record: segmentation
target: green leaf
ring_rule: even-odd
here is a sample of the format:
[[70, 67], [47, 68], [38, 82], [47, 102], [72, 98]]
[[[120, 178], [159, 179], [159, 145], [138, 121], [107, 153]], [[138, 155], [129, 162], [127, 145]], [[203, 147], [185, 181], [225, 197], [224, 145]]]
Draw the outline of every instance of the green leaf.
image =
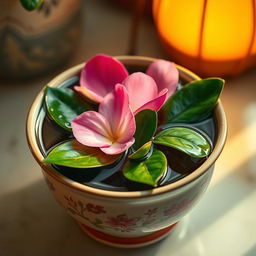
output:
[[42, 4], [43, 0], [20, 0], [20, 2], [25, 9], [29, 11], [33, 11], [34, 10]]
[[123, 175], [128, 179], [133, 181], [150, 185], [155, 187], [157, 186], [160, 179], [164, 174], [167, 168], [167, 160], [165, 156], [160, 150], [154, 149], [152, 154], [149, 158], [144, 161], [140, 162], [133, 161], [131, 160], [127, 161], [123, 168]]
[[69, 131], [72, 131], [71, 124], [72, 120], [80, 114], [88, 110], [92, 109], [92, 108], [89, 104], [85, 105], [84, 101], [83, 104], [79, 98], [78, 98], [76, 93], [72, 90], [67, 88], [55, 88], [47, 87], [45, 91], [45, 99], [48, 112], [54, 121], [63, 128]]
[[57, 164], [58, 165], [77, 168], [92, 168], [105, 166], [113, 163], [120, 159], [121, 155], [108, 155], [104, 153], [99, 149], [85, 146], [79, 143], [77, 140], [73, 139], [62, 144], [54, 148], [48, 155], [44, 160], [45, 163]]
[[129, 155], [128, 158], [133, 159], [139, 159], [144, 157], [148, 154], [150, 150], [152, 145], [152, 141], [150, 141], [146, 143], [142, 146], [136, 151]]
[[158, 134], [156, 136], [153, 141], [153, 143], [168, 146], [179, 150], [193, 157], [200, 158], [209, 155], [210, 151], [211, 151], [211, 147], [208, 141], [199, 133], [192, 129], [187, 128], [183, 127], [173, 127], [162, 131]]
[[154, 110], [146, 109], [145, 109], [136, 114], [135, 118], [136, 124], [136, 131], [134, 136], [135, 138], [135, 142], [133, 145], [133, 149], [136, 150], [138, 149], [146, 143], [151, 140], [151, 139], [155, 133], [157, 126], [157, 114]]
[[161, 123], [166, 124], [166, 123], [183, 122], [187, 123], [200, 121], [207, 117], [211, 113], [215, 106], [219, 98], [223, 88], [224, 84], [224, 80], [217, 78], [209, 78], [207, 79], [194, 81], [188, 84], [178, 91], [173, 95], [169, 98], [160, 111], [160, 115]]

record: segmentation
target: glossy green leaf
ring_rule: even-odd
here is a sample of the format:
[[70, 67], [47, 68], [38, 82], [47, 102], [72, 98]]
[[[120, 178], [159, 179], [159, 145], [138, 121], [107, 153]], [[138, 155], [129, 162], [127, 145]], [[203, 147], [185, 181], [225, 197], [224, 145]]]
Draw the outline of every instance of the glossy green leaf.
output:
[[194, 81], [186, 85], [169, 98], [160, 111], [161, 122], [162, 124], [178, 122], [183, 122], [187, 123], [200, 121], [207, 117], [213, 110], [219, 98], [223, 88], [224, 84], [224, 80], [217, 78], [209, 78], [207, 79]]
[[207, 156], [210, 152], [211, 151], [211, 147], [209, 143], [206, 138], [199, 133], [192, 129], [184, 127], [173, 127], [162, 131], [158, 134], [156, 136], [153, 141], [153, 143], [168, 146], [179, 150], [193, 157], [195, 157], [199, 158]]
[[129, 155], [128, 158], [133, 159], [139, 159], [144, 157], [148, 154], [150, 150], [152, 145], [152, 141], [150, 141], [146, 143], [142, 146], [136, 151]]
[[152, 155], [147, 159], [143, 161], [139, 162], [130, 160], [126, 162], [126, 163], [123, 168], [123, 175], [128, 179], [133, 181], [150, 185], [155, 187], [157, 186], [160, 179], [164, 174], [167, 168], [167, 160], [165, 156], [160, 150], [154, 149]]
[[43, 0], [20, 0], [20, 2], [25, 9], [29, 11], [33, 11], [34, 10], [42, 4]]
[[157, 126], [157, 114], [154, 110], [146, 109], [145, 109], [136, 114], [135, 118], [136, 124], [136, 131], [134, 136], [135, 140], [135, 142], [133, 145], [133, 149], [136, 150], [138, 149], [146, 143], [151, 140], [151, 139], [155, 133]]
[[89, 104], [85, 105], [85, 103], [80, 100], [77, 95], [73, 90], [66, 88], [55, 88], [47, 87], [45, 91], [45, 99], [48, 112], [54, 121], [59, 125], [65, 129], [69, 131], [72, 131], [71, 124], [72, 120], [80, 114], [88, 110], [92, 109]]
[[104, 153], [99, 149], [85, 146], [79, 143], [77, 140], [73, 139], [74, 140], [67, 141], [53, 149], [44, 160], [45, 163], [49, 163], [64, 166], [78, 168], [92, 168], [104, 166], [109, 165], [115, 162], [120, 159], [120, 155], [108, 155]]

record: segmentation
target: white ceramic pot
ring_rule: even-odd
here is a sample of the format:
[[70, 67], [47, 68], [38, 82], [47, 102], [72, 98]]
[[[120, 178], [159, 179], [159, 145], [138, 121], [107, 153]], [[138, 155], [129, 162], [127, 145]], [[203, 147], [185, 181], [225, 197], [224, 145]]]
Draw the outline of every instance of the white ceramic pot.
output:
[[[220, 101], [217, 105], [214, 111], [214, 116], [216, 124], [216, 142], [213, 151], [207, 160], [197, 169], [186, 177], [167, 185], [149, 190], [128, 192], [109, 191], [84, 185], [74, 181], [62, 175], [50, 165], [43, 163], [44, 156], [40, 147], [40, 141], [37, 135], [40, 130], [37, 124], [41, 108], [42, 110], [44, 88], [43, 88], [34, 101], [29, 113], [27, 121], [27, 136], [29, 145], [32, 153], [39, 164], [42, 168], [44, 176], [52, 192], [55, 197], [69, 214], [75, 219], [86, 233], [98, 240], [111, 245], [126, 247], [135, 247], [145, 245], [156, 241], [162, 238], [172, 230], [175, 225], [183, 216], [187, 214], [200, 198], [206, 189], [210, 181], [213, 171], [215, 162], [219, 156], [223, 148], [226, 139], [227, 127], [225, 115]], [[81, 64], [66, 71], [50, 81], [48, 85], [55, 88], [68, 79], [75, 76], [79, 75], [80, 71], [84, 64]], [[134, 57], [122, 56], [117, 58], [125, 65], [131, 67], [146, 67], [155, 59], [143, 57]], [[200, 78], [183, 67], [177, 66], [182, 79], [188, 82]]]

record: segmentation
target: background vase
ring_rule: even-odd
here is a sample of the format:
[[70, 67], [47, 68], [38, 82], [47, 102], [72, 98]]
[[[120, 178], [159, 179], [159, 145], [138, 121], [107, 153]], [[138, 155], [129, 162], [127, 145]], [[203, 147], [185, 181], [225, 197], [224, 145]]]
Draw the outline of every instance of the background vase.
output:
[[25, 79], [44, 74], [65, 63], [73, 51], [74, 47], [79, 40], [80, 24], [80, 0], [45, 0], [43, 4], [36, 10], [32, 12], [28, 12], [23, 8], [18, 0], [2, 0], [0, 3], [0, 40], [1, 44], [0, 51], [0, 78], [5, 79], [11, 78], [14, 79]]
[[233, 76], [256, 64], [256, 4], [255, 0], [228, 0], [224, 1], [220, 0], [183, 0], [179, 1], [171, 0], [154, 0], [153, 12], [156, 25], [162, 42], [166, 50], [174, 61], [189, 68], [195, 72], [199, 73], [204, 76]]

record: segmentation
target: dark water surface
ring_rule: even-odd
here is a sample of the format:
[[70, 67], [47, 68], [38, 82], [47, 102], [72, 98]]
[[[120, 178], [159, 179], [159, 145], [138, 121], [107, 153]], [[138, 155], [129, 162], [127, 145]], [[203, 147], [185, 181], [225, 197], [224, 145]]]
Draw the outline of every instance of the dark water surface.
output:
[[[118, 191], [132, 191], [150, 189], [150, 186], [129, 181], [124, 178], [121, 171], [122, 166], [126, 159], [126, 155], [117, 163], [103, 168], [80, 169], [58, 166], [53, 166], [57, 171], [63, 175], [73, 180], [86, 185], [103, 189]], [[193, 158], [177, 150], [163, 146], [158, 146], [156, 147], [166, 154], [168, 162], [168, 167], [164, 177], [159, 181], [159, 186], [162, 186], [171, 183], [188, 175], [200, 166], [207, 158]], [[73, 138], [72, 134], [59, 127], [54, 121], [52, 121], [46, 112], [45, 106], [43, 105], [37, 121], [37, 137], [40, 148], [44, 156], [55, 146], [61, 142]], [[216, 135], [215, 132], [215, 121], [213, 117], [209, 117], [209, 118], [199, 123], [187, 124], [175, 124], [163, 126], [162, 129], [174, 126], [183, 126], [193, 128], [199, 131], [208, 137], [210, 142], [214, 144]], [[71, 78], [64, 82], [61, 86], [66, 87], [71, 87], [79, 84], [79, 77], [76, 76]]]

